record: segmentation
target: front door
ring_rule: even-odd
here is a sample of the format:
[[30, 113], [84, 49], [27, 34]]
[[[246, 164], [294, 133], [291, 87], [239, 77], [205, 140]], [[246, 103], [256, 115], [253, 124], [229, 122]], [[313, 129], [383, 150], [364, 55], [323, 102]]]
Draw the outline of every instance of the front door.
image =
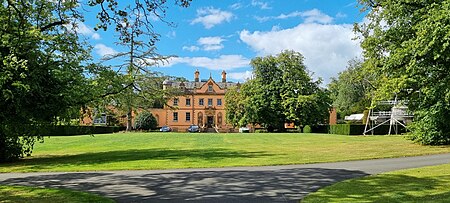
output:
[[213, 127], [214, 123], [214, 117], [212, 116], [207, 116], [207, 127], [209, 128]]

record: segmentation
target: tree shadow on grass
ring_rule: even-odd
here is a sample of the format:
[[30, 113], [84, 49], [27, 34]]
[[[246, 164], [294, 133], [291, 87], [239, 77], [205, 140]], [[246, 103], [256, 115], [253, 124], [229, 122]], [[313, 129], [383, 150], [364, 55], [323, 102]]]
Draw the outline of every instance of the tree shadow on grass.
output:
[[61, 189], [49, 189], [38, 187], [22, 187], [24, 186], [5, 187], [0, 185], [0, 202], [28, 203], [33, 202], [106, 202], [110, 203], [113, 200], [102, 197], [98, 195], [93, 195], [89, 193], [75, 191], [71, 190]]
[[420, 177], [422, 178], [405, 175], [383, 174], [379, 175], [373, 176], [350, 180], [334, 185], [309, 196], [305, 200], [305, 202], [400, 202], [450, 202], [450, 191], [448, 191], [448, 183], [450, 180], [450, 175], [445, 175], [434, 178]]
[[369, 175], [360, 171], [337, 169], [312, 168], [276, 169], [260, 168], [253, 168], [249, 169], [209, 170], [185, 172], [163, 172], [131, 171], [84, 173], [68, 173], [40, 175], [31, 174], [27, 176], [7, 179], [0, 182], [0, 184], [17, 185], [28, 185], [63, 188], [91, 192], [112, 198], [119, 202], [247, 202], [297, 202], [308, 193], [313, 192], [322, 187], [347, 179]]
[[[215, 162], [219, 162], [224, 159], [246, 159], [272, 156], [275, 154], [270, 154], [262, 151], [254, 152], [232, 150], [220, 148], [198, 149], [168, 149], [159, 148], [155, 149], [134, 149], [118, 151], [113, 151], [89, 153], [70, 155], [43, 157], [39, 157], [21, 160], [15, 163], [1, 164], [6, 167], [24, 167], [30, 171], [34, 171], [42, 169], [47, 169], [51, 170], [53, 167], [74, 166], [82, 166], [106, 164], [118, 162], [137, 161], [178, 161], [187, 160], [191, 162], [200, 161]], [[92, 168], [95, 170], [101, 170], [101, 169]], [[103, 169], [106, 170], [109, 168]]]

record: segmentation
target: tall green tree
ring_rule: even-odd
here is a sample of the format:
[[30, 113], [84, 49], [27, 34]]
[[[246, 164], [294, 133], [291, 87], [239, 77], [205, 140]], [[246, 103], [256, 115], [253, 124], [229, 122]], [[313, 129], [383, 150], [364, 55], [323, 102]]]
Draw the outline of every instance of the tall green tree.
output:
[[[83, 75], [89, 68], [81, 63], [89, 59], [89, 55], [86, 48], [78, 39], [77, 35], [61, 26], [61, 18], [71, 18], [65, 12], [77, 6], [72, 2], [66, 1], [61, 6], [50, 1], [3, 1], [0, 5], [0, 57], [0, 84], [1, 88], [0, 97], [0, 162], [9, 161], [30, 154], [41, 126], [49, 125], [70, 115], [80, 109], [81, 105], [87, 102], [91, 96], [89, 92], [90, 88], [90, 80]], [[59, 16], [54, 14], [54, 10], [60, 10]]]
[[247, 106], [246, 108], [247, 118], [253, 118], [249, 121], [260, 124], [265, 127], [270, 131], [273, 129], [277, 129], [281, 130], [284, 129], [284, 124], [286, 120], [284, 115], [282, 101], [281, 90], [283, 86], [283, 80], [279, 64], [279, 58], [276, 56], [267, 56], [265, 57], [258, 57], [251, 60], [251, 64], [254, 76], [252, 80], [249, 84], [243, 87], [243, 92], [249, 91], [249, 93], [246, 99]]
[[[122, 84], [100, 85], [100, 81], [123, 81], [122, 77], [113, 70], [91, 63], [89, 46], [79, 38], [76, 32], [77, 24], [83, 21], [84, 10], [80, 7], [83, 3], [76, 0], [58, 0], [54, 1], [42, 0], [24, 1], [0, 0], [0, 84], [1, 88], [0, 103], [0, 162], [10, 161], [30, 154], [43, 126], [50, 125], [67, 120], [80, 112], [80, 108], [97, 98], [118, 93], [118, 90], [124, 90]], [[129, 38], [127, 34], [128, 27], [123, 26], [124, 22], [133, 20], [135, 25], [134, 33], [149, 33], [148, 43], [153, 47], [159, 36], [154, 30], [149, 15], [153, 15], [163, 18], [166, 10], [166, 1], [151, 0], [133, 1], [137, 9], [127, 13], [130, 3], [114, 0], [107, 1], [89, 1], [88, 4], [94, 8], [98, 8], [98, 23], [96, 29], [106, 29], [111, 26], [118, 33], [120, 42], [126, 42]], [[190, 0], [173, 0], [177, 4], [184, 7], [189, 5]], [[138, 88], [145, 88], [147, 83], [138, 86]], [[148, 78], [139, 81], [146, 81]]]
[[377, 74], [378, 79], [376, 95], [377, 99], [389, 98], [396, 94], [400, 97], [409, 101], [408, 106], [410, 110], [414, 112], [414, 121], [411, 127], [413, 140], [423, 144], [437, 145], [450, 143], [450, 87], [450, 69], [448, 65], [450, 61], [450, 1], [422, 0], [360, 0], [360, 2], [368, 12], [368, 23], [356, 26], [356, 30], [361, 34], [366, 64], [373, 73]]
[[286, 121], [294, 122], [294, 124], [298, 126], [303, 125], [312, 125], [323, 124], [329, 116], [331, 101], [329, 97], [329, 93], [325, 89], [320, 87], [321, 79], [314, 81], [309, 72], [304, 64], [304, 58], [300, 53], [292, 51], [284, 51], [277, 56], [277, 66], [280, 70], [282, 82], [280, 92], [281, 98], [281, 102], [283, 109], [283, 113], [286, 117]]
[[372, 106], [371, 105], [371, 101], [372, 97], [371, 93], [374, 89], [372, 85], [375, 79], [372, 74], [365, 72], [363, 66], [363, 61], [360, 59], [353, 59], [348, 62], [347, 69], [339, 73], [337, 78], [333, 78], [329, 85], [328, 83], [328, 88], [330, 91], [330, 96], [333, 101], [333, 105], [337, 111], [341, 115], [349, 115], [355, 113], [360, 113]]
[[314, 125], [322, 123], [328, 118], [331, 102], [326, 90], [320, 87], [320, 80], [314, 82], [303, 62], [304, 58], [300, 53], [292, 51], [285, 51], [275, 56], [258, 57], [252, 60], [251, 64], [253, 68], [254, 78], [246, 82], [240, 87], [239, 92], [233, 91], [227, 92], [226, 99], [228, 109], [232, 109], [233, 115], [227, 116], [228, 122], [241, 125], [250, 124], [259, 124], [271, 131], [276, 130], [280, 131], [284, 130], [284, 123], [289, 122], [293, 122], [297, 125]]
[[241, 87], [237, 86], [236, 87], [232, 87], [227, 90], [225, 97], [225, 101], [226, 117], [227, 123], [229, 123], [233, 125], [233, 127], [240, 127], [240, 121], [243, 117], [244, 111], [244, 103], [242, 98], [243, 98], [242, 94], [240, 92], [240, 88]]

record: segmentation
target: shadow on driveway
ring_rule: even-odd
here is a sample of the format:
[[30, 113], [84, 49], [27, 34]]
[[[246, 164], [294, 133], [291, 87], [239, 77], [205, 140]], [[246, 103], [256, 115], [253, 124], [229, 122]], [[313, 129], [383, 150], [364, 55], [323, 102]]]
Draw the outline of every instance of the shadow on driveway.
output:
[[4, 180], [0, 184], [37, 186], [70, 189], [91, 192], [112, 198], [119, 202], [246, 202], [297, 202], [307, 194], [334, 183], [347, 179], [369, 175], [361, 171], [351, 170], [315, 168], [299, 168], [297, 169], [267, 170], [235, 170], [213, 171], [151, 173], [134, 171], [83, 173], [64, 173], [23, 176], [19, 178], [11, 178]]

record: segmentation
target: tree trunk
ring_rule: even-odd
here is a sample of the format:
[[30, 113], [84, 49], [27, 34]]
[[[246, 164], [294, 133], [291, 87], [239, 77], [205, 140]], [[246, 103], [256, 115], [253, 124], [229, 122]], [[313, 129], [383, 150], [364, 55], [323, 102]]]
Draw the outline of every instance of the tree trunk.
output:
[[127, 114], [127, 122], [126, 131], [131, 131], [132, 129], [132, 110], [130, 107]]

